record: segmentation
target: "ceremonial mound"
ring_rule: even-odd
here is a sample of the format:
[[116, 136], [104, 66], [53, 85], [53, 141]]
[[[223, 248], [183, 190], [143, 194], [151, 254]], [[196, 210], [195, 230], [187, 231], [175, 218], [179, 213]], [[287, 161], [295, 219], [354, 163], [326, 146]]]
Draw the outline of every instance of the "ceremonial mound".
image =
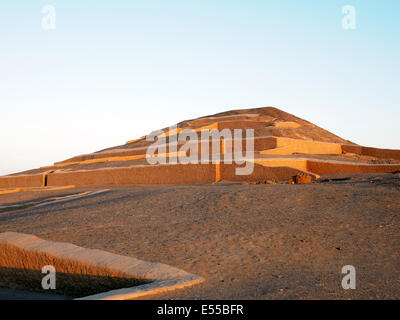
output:
[[[400, 170], [400, 150], [379, 149], [361, 146], [348, 141], [293, 115], [272, 107], [230, 111], [196, 119], [183, 121], [175, 125], [137, 139], [130, 140], [122, 145], [102, 150], [94, 153], [80, 155], [44, 167], [6, 176], [0, 177], [0, 193], [20, 192], [27, 188], [42, 188], [72, 186], [116, 185], [131, 184], [195, 184], [226, 181], [244, 181], [257, 183], [298, 182], [312, 182], [326, 174], [351, 174], [392, 172]], [[307, 177], [299, 180], [295, 177]]]

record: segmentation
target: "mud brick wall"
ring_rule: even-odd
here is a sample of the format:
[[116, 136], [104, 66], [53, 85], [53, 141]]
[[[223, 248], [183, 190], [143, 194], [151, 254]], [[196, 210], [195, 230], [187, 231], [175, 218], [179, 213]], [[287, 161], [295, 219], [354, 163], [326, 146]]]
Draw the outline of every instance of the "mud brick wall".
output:
[[389, 172], [400, 170], [400, 165], [381, 165], [359, 164], [350, 164], [338, 162], [328, 162], [308, 160], [307, 163], [307, 170], [317, 174], [351, 174]]
[[40, 174], [36, 175], [30, 175], [12, 176], [8, 176], [0, 177], [0, 188], [5, 188], [26, 187], [41, 187], [43, 183], [43, 176]]
[[187, 164], [189, 165], [179, 165], [140, 166], [136, 166], [119, 168], [103, 169], [83, 171], [54, 173], [48, 176], [48, 186], [55, 186], [70, 185], [81, 186], [104, 185], [144, 184], [195, 184], [211, 182], [215, 182], [216, 174], [215, 165], [211, 164], [197, 165]]

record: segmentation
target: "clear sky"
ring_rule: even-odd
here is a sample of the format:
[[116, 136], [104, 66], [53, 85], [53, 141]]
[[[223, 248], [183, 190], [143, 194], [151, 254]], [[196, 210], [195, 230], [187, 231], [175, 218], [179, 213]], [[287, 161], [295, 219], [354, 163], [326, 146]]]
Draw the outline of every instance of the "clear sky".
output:
[[[0, 175], [50, 164], [78, 154], [92, 152], [107, 147], [119, 145], [157, 129], [185, 120], [237, 108], [273, 106], [301, 117], [345, 138], [364, 145], [400, 149], [400, 0], [304, 0], [300, 1], [288, 0], [167, 0], [94, 1], [60, 0], [2, 0], [0, 4], [0, 148], [1, 152]], [[356, 30], [342, 29], [343, 5], [353, 5], [356, 9]], [[56, 28], [48, 31], [41, 26], [44, 5], [53, 5], [56, 11]]]

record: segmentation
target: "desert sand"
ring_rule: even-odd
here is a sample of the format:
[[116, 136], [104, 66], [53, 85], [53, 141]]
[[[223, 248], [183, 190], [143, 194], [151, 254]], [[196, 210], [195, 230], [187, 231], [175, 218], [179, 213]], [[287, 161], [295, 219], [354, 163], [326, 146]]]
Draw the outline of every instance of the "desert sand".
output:
[[[44, 239], [69, 242], [83, 247], [96, 248], [149, 261], [165, 263], [205, 278], [205, 282], [194, 287], [149, 298], [184, 299], [321, 299], [398, 299], [400, 295], [400, 283], [398, 277], [400, 269], [400, 217], [400, 173], [391, 174], [358, 175], [348, 180], [322, 180], [326, 182], [298, 185], [280, 184], [216, 183], [197, 185], [148, 186], [127, 186], [113, 187], [106, 193], [42, 207], [0, 214], [0, 232], [13, 231], [34, 234]], [[341, 286], [341, 267], [348, 264], [354, 265], [357, 271], [357, 290], [343, 290]], [[26, 201], [31, 197], [38, 197], [37, 192], [20, 193], [21, 199], [14, 198], [13, 202]], [[61, 195], [71, 194], [70, 190], [52, 192]], [[0, 202], [7, 201], [8, 195], [0, 195]], [[82, 192], [88, 189], [80, 188], [73, 192]]]

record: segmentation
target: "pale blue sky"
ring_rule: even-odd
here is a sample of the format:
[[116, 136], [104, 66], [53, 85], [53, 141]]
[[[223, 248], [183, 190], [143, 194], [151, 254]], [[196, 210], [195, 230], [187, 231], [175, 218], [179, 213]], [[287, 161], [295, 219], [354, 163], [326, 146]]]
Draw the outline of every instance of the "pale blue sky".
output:
[[[260, 0], [142, 1], [9, 0], [0, 2], [0, 148], [1, 152], [0, 175], [49, 164], [71, 156], [125, 143], [129, 140], [183, 120], [238, 108], [274, 106], [310, 121], [345, 138], [364, 145], [400, 149], [399, 129], [400, 117], [399, 99], [400, 95], [400, 1], [344, 0], [305, 1], [284, 0], [274, 1]], [[356, 7], [357, 26], [356, 30], [344, 30], [341, 25], [343, 5], [352, 5]], [[46, 3], [56, 8], [56, 29], [45, 31], [41, 28], [42, 8]]]

